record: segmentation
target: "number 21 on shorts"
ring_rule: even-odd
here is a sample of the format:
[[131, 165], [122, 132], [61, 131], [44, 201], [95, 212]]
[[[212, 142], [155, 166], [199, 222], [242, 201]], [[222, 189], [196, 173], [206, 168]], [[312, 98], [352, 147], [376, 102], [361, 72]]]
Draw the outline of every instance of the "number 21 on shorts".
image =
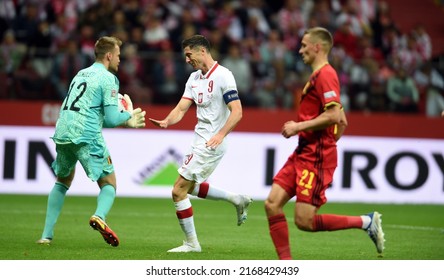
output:
[[313, 188], [313, 181], [316, 175], [314, 172], [310, 171], [307, 169], [303, 169], [302, 172], [298, 185], [306, 189], [301, 192], [301, 193], [305, 195], [308, 195], [309, 193], [308, 189], [309, 190]]

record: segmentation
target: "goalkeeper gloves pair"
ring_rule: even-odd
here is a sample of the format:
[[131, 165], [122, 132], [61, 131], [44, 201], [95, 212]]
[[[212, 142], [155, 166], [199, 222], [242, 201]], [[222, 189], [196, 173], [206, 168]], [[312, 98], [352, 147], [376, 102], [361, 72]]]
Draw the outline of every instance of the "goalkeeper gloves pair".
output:
[[129, 96], [126, 94], [124, 94], [123, 97], [126, 102], [128, 106], [127, 110], [125, 110], [131, 114], [131, 118], [127, 121], [126, 120], [125, 124], [127, 127], [136, 128], [140, 128], [145, 127], [145, 119], [146, 111], [142, 111], [142, 109], [140, 108], [133, 109], [133, 105], [131, 100]]

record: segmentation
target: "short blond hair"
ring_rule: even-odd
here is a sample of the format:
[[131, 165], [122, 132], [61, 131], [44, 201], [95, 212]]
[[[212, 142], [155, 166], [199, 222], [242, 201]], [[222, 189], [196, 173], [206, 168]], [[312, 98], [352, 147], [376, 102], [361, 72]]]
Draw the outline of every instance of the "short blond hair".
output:
[[312, 41], [317, 43], [320, 41], [326, 53], [329, 53], [333, 46], [333, 37], [331, 33], [325, 28], [321, 27], [314, 27], [309, 29], [304, 32], [304, 35], [309, 34]]
[[120, 47], [122, 45], [122, 41], [119, 38], [111, 36], [103, 36], [96, 41], [94, 51], [96, 59], [103, 59], [106, 53], [110, 52], [114, 52], [115, 47], [118, 46]]

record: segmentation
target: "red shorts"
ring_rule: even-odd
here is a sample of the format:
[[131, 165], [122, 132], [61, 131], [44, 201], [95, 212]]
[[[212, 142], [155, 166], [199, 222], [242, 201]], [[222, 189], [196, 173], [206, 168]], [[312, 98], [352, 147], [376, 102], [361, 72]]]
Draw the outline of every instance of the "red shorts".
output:
[[293, 153], [287, 160], [284, 165], [275, 176], [273, 180], [276, 184], [280, 185], [288, 194], [291, 198], [295, 196], [298, 202], [304, 202], [319, 207], [327, 202], [325, 195], [325, 190], [331, 185], [335, 168], [327, 168], [321, 169], [317, 168], [310, 162], [303, 162], [299, 160], [297, 154]]

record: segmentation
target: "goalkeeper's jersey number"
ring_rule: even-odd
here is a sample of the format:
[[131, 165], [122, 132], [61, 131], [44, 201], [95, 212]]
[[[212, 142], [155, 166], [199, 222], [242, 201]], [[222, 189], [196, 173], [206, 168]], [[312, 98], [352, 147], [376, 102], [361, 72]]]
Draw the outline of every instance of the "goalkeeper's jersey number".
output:
[[69, 106], [68, 103], [69, 103], [72, 91], [76, 83], [74, 82], [73, 82], [67, 94], [67, 96], [65, 100], [65, 103], [63, 107], [63, 110], [69, 110], [78, 112], [81, 109], [78, 107], [76, 107], [76, 104], [86, 91], [87, 87], [87, 83], [85, 82], [80, 83], [76, 88], [78, 92], [80, 89], [80, 92], [70, 104]]

